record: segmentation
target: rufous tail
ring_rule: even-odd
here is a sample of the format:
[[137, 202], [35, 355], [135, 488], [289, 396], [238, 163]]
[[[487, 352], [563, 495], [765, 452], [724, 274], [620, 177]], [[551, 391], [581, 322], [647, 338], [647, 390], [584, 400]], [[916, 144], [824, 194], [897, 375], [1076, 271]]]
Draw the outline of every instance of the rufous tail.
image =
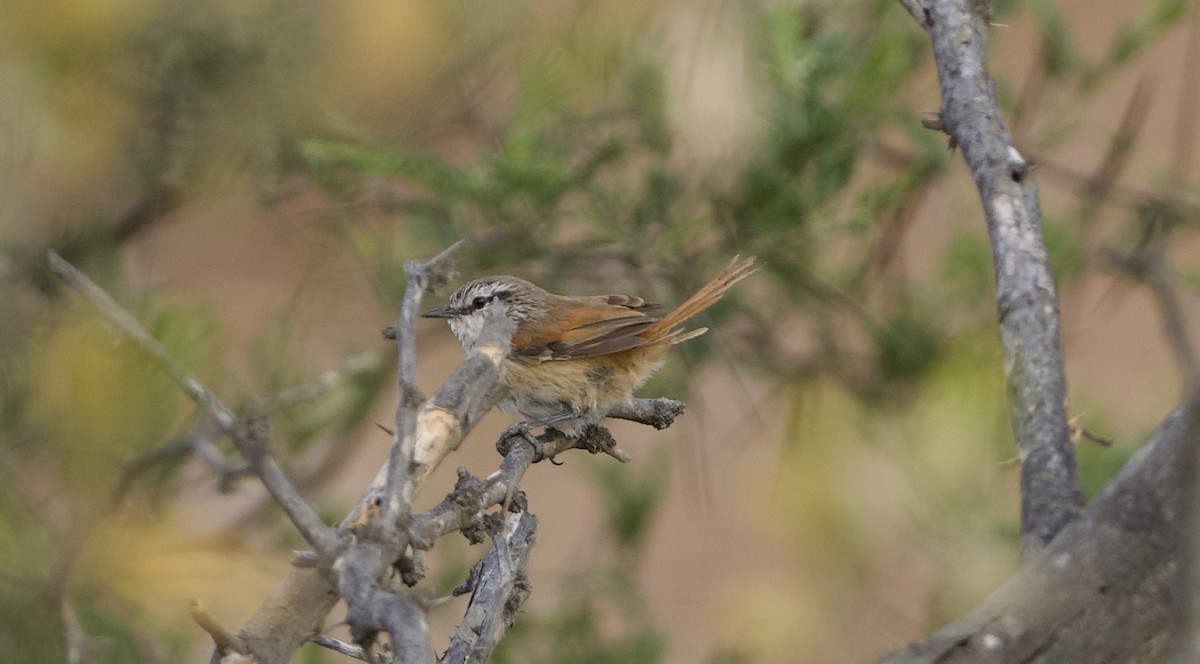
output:
[[648, 343], [679, 343], [705, 333], [708, 328], [700, 328], [686, 331], [678, 326], [715, 304], [731, 287], [757, 270], [754, 257], [742, 258], [736, 255], [727, 266], [708, 283], [651, 327], [639, 335], [646, 339]]

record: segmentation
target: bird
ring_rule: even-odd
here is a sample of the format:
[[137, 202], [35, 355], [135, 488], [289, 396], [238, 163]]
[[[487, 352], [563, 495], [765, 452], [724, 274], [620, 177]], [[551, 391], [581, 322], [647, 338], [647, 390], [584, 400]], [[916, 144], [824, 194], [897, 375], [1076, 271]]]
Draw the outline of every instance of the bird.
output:
[[705, 333], [707, 328], [686, 329], [682, 324], [716, 303], [732, 286], [756, 271], [754, 258], [735, 257], [721, 272], [682, 303], [663, 315], [664, 307], [630, 295], [573, 296], [553, 294], [527, 280], [508, 275], [487, 276], [470, 281], [457, 289], [443, 306], [422, 313], [423, 318], [443, 318], [468, 352], [480, 337], [490, 307], [503, 303], [505, 315], [516, 325], [510, 348], [501, 368], [500, 381], [506, 391], [498, 406], [502, 411], [515, 412], [526, 419], [518, 428], [544, 426], [575, 438], [604, 418], [613, 407], [629, 398], [665, 362], [669, 347]]

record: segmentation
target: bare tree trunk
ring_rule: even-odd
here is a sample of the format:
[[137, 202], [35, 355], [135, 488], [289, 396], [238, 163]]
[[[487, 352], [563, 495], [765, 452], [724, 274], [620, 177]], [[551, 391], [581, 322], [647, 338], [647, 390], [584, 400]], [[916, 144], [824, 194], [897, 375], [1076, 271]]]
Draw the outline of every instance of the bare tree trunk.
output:
[[[1190, 661], [1183, 638], [1191, 597], [1191, 538], [1198, 443], [1200, 439], [1200, 405], [1191, 392], [1094, 501], [1082, 508], [1074, 452], [1066, 424], [1064, 371], [1059, 336], [1058, 304], [1042, 236], [1040, 212], [1032, 167], [1014, 147], [1001, 118], [985, 56], [991, 6], [978, 0], [899, 0], [930, 36], [943, 97], [939, 119], [928, 126], [945, 131], [961, 150], [980, 193], [993, 251], [998, 307], [1013, 424], [1022, 464], [1022, 564], [1009, 580], [963, 618], [883, 659], [889, 664], [969, 662], [1070, 664], [1074, 663]], [[1186, 377], [1196, 368], [1182, 367]]]

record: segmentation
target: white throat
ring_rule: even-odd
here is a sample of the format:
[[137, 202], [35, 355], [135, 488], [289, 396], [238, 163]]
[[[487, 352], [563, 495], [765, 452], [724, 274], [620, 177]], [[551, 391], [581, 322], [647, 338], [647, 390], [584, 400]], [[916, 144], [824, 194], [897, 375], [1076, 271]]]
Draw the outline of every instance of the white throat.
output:
[[477, 311], [461, 316], [449, 319], [448, 323], [453, 333], [459, 340], [464, 349], [468, 351], [473, 348], [480, 336], [486, 317], [486, 309]]

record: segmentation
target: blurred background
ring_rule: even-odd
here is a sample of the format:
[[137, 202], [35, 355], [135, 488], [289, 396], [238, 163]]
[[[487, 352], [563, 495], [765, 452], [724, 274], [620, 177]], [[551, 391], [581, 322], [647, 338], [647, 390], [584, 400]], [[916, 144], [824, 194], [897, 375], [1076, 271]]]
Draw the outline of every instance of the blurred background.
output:
[[[460, 280], [503, 271], [564, 293], [628, 292], [675, 304], [737, 254], [756, 255], [765, 267], [701, 320], [714, 331], [681, 347], [641, 394], [685, 399], [689, 412], [669, 431], [612, 423], [631, 464], [577, 454], [532, 468], [523, 485], [541, 525], [530, 568], [534, 594], [493, 661], [518, 663], [867, 662], [960, 616], [1006, 578], [1017, 562], [1019, 496], [984, 223], [973, 184], [945, 136], [922, 128], [940, 101], [926, 37], [896, 2], [407, 1], [152, 0], [6, 0], [0, 10], [0, 650], [12, 662], [61, 662], [67, 638], [83, 645], [89, 663], [207, 661], [210, 644], [188, 616], [188, 600], [199, 597], [218, 621], [236, 630], [287, 573], [291, 549], [303, 544], [253, 479], [225, 485], [180, 442], [212, 437], [175, 386], [47, 273], [44, 250], [52, 247], [102, 285], [229, 405], [270, 414], [282, 462], [327, 520], [340, 520], [386, 458], [395, 397], [393, 348], [379, 333], [396, 316], [406, 258], [427, 258], [461, 238]], [[1195, 168], [1200, 47], [1194, 1], [1037, 1], [994, 6], [991, 55], [998, 93], [1022, 154], [1036, 163], [1049, 246], [1060, 289], [1072, 416], [1114, 445], [1079, 444], [1084, 489], [1092, 496], [1177, 400], [1180, 388], [1153, 299], [1132, 265], [1157, 265], [1194, 317], [1200, 269]], [[451, 489], [456, 464], [484, 476], [499, 464], [493, 440], [513, 419], [492, 413], [422, 491], [427, 506]], [[421, 387], [432, 392], [463, 354], [442, 322], [420, 322]], [[435, 546], [425, 586], [446, 595], [484, 550], [454, 535]], [[439, 651], [466, 606], [462, 597], [433, 610], [433, 640]], [[306, 645], [297, 662], [350, 661]], [[226, 441], [205, 448], [237, 462]]]

